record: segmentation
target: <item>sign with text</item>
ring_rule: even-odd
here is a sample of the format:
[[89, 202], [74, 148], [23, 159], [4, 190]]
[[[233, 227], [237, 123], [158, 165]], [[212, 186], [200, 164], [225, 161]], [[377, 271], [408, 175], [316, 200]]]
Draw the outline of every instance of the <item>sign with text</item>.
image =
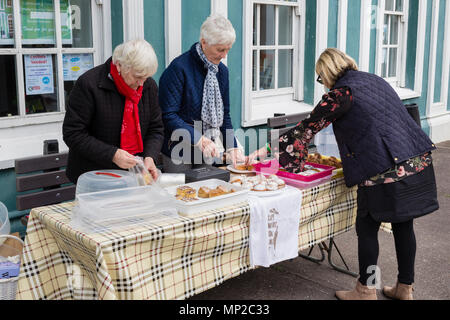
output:
[[93, 54], [63, 54], [63, 65], [64, 81], [75, 81], [83, 74], [94, 67]]
[[52, 55], [24, 55], [25, 69], [25, 76], [26, 94], [29, 95], [50, 94], [54, 94], [54, 83], [53, 66]]

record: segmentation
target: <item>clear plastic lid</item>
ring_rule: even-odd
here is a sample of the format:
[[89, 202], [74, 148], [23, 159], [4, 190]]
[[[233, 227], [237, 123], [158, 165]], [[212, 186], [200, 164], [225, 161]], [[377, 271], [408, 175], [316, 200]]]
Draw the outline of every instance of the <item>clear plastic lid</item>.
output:
[[[10, 233], [10, 224], [8, 216], [8, 211], [5, 205], [1, 202], [0, 203], [0, 235], [9, 235]], [[5, 238], [0, 238], [0, 244], [2, 244], [5, 240]]]
[[99, 170], [95, 171], [92, 171], [85, 173], [79, 177], [77, 184], [76, 191], [76, 195], [88, 193], [98, 192], [118, 189], [127, 188], [137, 187], [138, 183], [134, 175], [128, 171], [118, 170]]

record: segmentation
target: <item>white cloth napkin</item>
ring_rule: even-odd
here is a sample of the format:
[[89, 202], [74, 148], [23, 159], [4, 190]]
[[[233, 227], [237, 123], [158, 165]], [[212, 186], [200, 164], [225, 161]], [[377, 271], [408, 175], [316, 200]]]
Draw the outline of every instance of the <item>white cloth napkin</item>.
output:
[[285, 190], [271, 197], [260, 197], [251, 195], [249, 198], [250, 210], [250, 238], [249, 242], [250, 256], [250, 264], [252, 267], [257, 266], [268, 267], [282, 261], [292, 259], [298, 257], [298, 238], [301, 206], [302, 202], [302, 192], [298, 189], [286, 185]]

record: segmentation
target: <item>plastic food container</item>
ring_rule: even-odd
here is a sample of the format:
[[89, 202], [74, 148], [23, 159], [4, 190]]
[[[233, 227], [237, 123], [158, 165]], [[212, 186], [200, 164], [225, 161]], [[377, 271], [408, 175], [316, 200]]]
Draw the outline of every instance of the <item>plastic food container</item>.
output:
[[[10, 223], [8, 215], [8, 211], [5, 205], [1, 202], [0, 203], [0, 236], [3, 235], [9, 235], [10, 233]], [[7, 238], [0, 237], [0, 246], [6, 239]]]
[[100, 192], [80, 194], [76, 196], [76, 204], [72, 211], [72, 218], [71, 225], [79, 229], [91, 231], [94, 225], [106, 227], [119, 227], [141, 222], [151, 222], [160, 219], [168, 219], [178, 217], [177, 211], [173, 207], [173, 198], [163, 189], [156, 186], [147, 186], [143, 187], [127, 188]]
[[138, 183], [134, 174], [130, 172], [126, 171], [118, 170], [98, 170], [94, 171], [87, 172], [80, 176], [77, 183], [76, 191], [76, 195], [88, 193], [105, 191], [126, 188], [138, 187]]
[[222, 208], [247, 201], [248, 201], [248, 197], [249, 191], [218, 179], [211, 179], [182, 185], [184, 186], [188, 186], [198, 191], [199, 188], [203, 187], [207, 187], [211, 189], [215, 189], [219, 186], [223, 186], [229, 190], [233, 188], [236, 192], [223, 195], [212, 198], [207, 198], [205, 199], [196, 197], [200, 199], [192, 202], [184, 202], [184, 201], [175, 199], [176, 192], [178, 187], [176, 186], [165, 188], [171, 196], [172, 201], [175, 205], [179, 214], [189, 216], [208, 211]]
[[333, 172], [336, 168], [331, 166], [329, 166], [313, 163], [306, 162], [306, 164], [318, 169], [321, 169], [321, 172], [307, 176], [292, 173], [284, 171], [280, 171], [280, 163], [275, 159], [268, 162], [256, 164], [254, 166], [255, 171], [266, 174], [274, 174], [278, 176], [284, 180], [287, 184], [301, 188], [309, 188], [318, 185], [331, 179]]

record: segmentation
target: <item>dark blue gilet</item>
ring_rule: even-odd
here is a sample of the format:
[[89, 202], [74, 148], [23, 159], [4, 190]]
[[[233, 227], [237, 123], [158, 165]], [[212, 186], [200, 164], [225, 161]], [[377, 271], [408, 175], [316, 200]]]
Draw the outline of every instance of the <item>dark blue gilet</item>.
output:
[[352, 109], [341, 118], [332, 123], [343, 164], [346, 185], [350, 187], [360, 183], [404, 161], [432, 150], [436, 149], [434, 144], [412, 118], [399, 97], [390, 84], [380, 77], [369, 73], [351, 70], [346, 72], [337, 82], [333, 88], [347, 86], [351, 88], [353, 98]]

